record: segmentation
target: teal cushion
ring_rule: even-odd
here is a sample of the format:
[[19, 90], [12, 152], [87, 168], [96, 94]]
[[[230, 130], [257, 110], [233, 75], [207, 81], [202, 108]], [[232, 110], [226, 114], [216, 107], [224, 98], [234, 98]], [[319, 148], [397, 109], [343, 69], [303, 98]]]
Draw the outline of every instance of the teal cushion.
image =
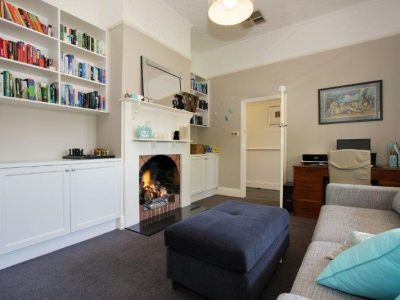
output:
[[380, 234], [373, 237], [344, 251], [335, 258], [322, 272], [317, 279], [317, 283], [326, 286], [351, 294], [364, 297], [376, 299], [395, 299], [400, 293], [400, 227]]

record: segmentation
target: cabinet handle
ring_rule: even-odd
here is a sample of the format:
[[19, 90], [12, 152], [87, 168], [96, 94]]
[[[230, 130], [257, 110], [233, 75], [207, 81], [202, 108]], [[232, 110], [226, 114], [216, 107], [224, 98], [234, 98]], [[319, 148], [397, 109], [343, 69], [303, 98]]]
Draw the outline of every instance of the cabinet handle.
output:
[[66, 169], [65, 172], [70, 172], [70, 170], [68, 169]]
[[75, 172], [77, 170], [75, 169], [71, 169], [72, 172]]

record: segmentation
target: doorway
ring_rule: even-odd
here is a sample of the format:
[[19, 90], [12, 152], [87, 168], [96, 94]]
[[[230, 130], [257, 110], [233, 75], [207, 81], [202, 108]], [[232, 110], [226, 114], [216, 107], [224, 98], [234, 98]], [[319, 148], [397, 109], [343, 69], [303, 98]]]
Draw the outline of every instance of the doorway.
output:
[[[282, 188], [286, 171], [285, 155], [286, 145], [286, 136], [285, 125], [282, 119], [286, 117], [286, 112], [284, 87], [280, 87], [281, 94], [264, 97], [248, 99], [242, 100], [241, 107], [241, 172], [240, 176], [241, 192], [242, 197], [250, 196], [259, 194], [266, 195], [266, 200], [279, 200], [281, 208], [282, 206]], [[258, 191], [255, 189], [263, 189]]]

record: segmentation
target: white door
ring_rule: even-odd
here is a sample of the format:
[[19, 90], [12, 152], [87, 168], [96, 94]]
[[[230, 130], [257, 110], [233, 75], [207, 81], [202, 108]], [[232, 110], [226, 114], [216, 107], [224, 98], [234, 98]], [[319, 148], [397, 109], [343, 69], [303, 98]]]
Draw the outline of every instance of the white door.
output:
[[66, 234], [70, 232], [70, 208], [69, 185], [70, 187], [68, 168], [67, 164], [59, 166], [45, 166], [4, 169], [0, 171], [0, 253], [14, 250], [56, 237]]
[[286, 181], [286, 154], [287, 132], [287, 106], [286, 89], [284, 86], [280, 86], [279, 90], [281, 95], [281, 103], [280, 107], [281, 111], [280, 128], [281, 128], [280, 153], [280, 171], [281, 169], [280, 178], [280, 207], [283, 207], [283, 185]]
[[90, 163], [75, 165], [71, 166], [71, 230], [75, 231], [118, 218], [119, 214], [119, 197], [120, 193], [119, 184], [119, 163], [113, 162], [106, 162], [104, 163]]
[[191, 195], [193, 195], [204, 191], [205, 189], [205, 173], [206, 175], [205, 167], [205, 163], [204, 156], [192, 156], [191, 159]]
[[209, 190], [214, 189], [218, 187], [218, 159], [216, 155], [208, 155], [204, 157], [205, 161], [205, 186], [206, 190]]

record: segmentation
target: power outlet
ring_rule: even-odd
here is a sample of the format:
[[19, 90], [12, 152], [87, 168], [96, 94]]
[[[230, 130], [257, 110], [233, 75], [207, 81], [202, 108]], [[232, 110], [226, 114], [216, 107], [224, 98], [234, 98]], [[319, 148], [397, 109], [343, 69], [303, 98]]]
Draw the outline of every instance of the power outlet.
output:
[[240, 136], [240, 135], [239, 131], [234, 131], [230, 133], [232, 134], [230, 135], [235, 136]]

